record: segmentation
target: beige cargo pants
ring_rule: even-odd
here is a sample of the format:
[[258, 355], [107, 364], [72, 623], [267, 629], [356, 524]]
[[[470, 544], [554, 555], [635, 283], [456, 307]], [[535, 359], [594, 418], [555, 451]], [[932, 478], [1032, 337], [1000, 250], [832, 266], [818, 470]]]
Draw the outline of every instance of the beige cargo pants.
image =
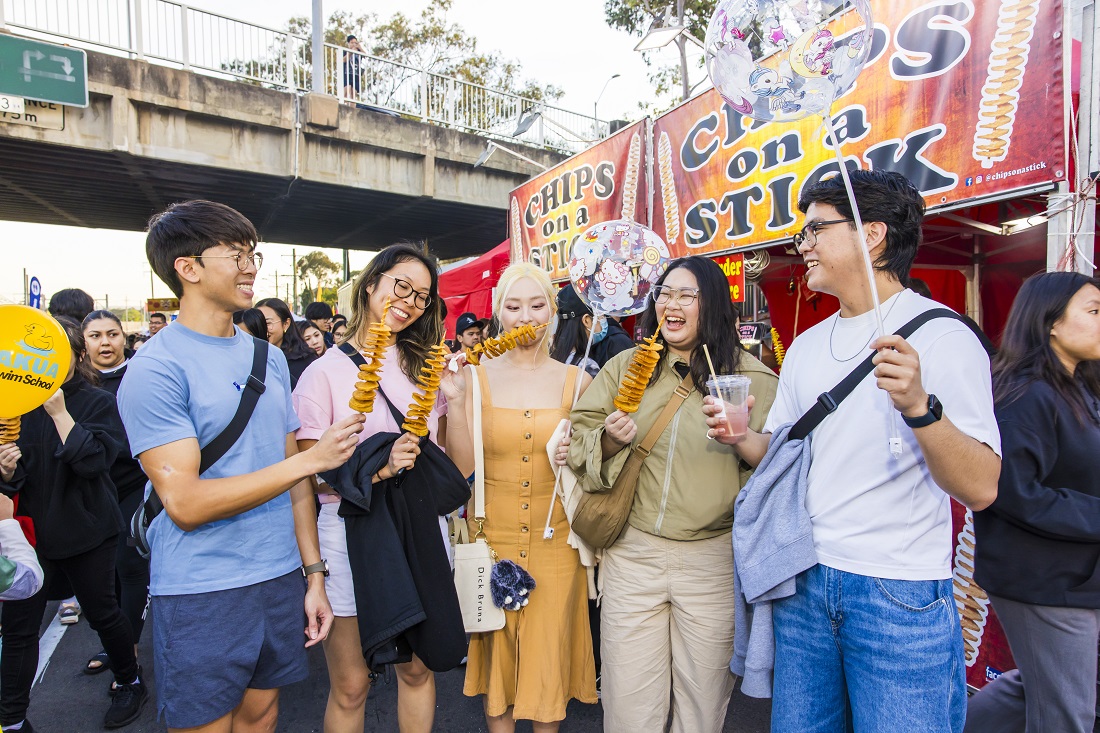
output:
[[620, 539], [605, 552], [600, 571], [603, 577], [602, 624], [602, 697], [605, 733], [664, 733], [671, 710], [673, 733], [717, 733], [722, 729], [735, 679], [729, 669], [734, 637], [733, 559], [730, 534], [699, 541], [675, 541], [657, 537], [628, 526]]

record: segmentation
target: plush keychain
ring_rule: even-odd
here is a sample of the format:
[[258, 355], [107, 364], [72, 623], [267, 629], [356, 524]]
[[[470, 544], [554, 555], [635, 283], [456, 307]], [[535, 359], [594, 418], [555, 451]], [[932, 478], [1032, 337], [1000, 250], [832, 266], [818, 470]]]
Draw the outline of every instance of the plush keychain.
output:
[[493, 566], [490, 579], [490, 589], [493, 602], [497, 607], [510, 611], [518, 611], [529, 603], [529, 593], [536, 587], [535, 579], [524, 569], [511, 560], [503, 560]]

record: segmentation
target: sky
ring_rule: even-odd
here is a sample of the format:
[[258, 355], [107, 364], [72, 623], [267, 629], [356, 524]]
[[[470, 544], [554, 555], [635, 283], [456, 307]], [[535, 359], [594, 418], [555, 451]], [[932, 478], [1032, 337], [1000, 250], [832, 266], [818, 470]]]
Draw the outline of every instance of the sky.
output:
[[[495, 51], [521, 64], [524, 76], [564, 89], [565, 95], [555, 105], [571, 111], [590, 114], [599, 96], [599, 116], [603, 119], [617, 118], [636, 119], [640, 116], [638, 103], [652, 100], [647, 67], [641, 54], [632, 51], [639, 39], [605, 25], [602, 0], [455, 0], [448, 17], [477, 39], [481, 51]], [[158, 278], [150, 285], [149, 266], [144, 255], [144, 234], [137, 232], [122, 232], [0, 221], [0, 239], [5, 257], [0, 270], [0, 302], [23, 302], [24, 268], [28, 276], [38, 276], [46, 295], [66, 287], [80, 287], [111, 307], [139, 304], [149, 297], [171, 297], [170, 291]], [[290, 17], [311, 14], [313, 5], [306, 0], [193, 0], [189, 6], [213, 11], [249, 22], [281, 28]], [[324, 0], [325, 17], [338, 9], [356, 13], [373, 12], [384, 19], [399, 11], [415, 19], [427, 4], [427, 0]], [[257, 298], [275, 295], [275, 272], [279, 273], [280, 298], [290, 269], [290, 245], [264, 244], [265, 264], [257, 284]], [[677, 60], [672, 46], [655, 54], [654, 62], [668, 64]], [[358, 270], [370, 259], [368, 253], [351, 252], [351, 267]], [[328, 250], [331, 259], [340, 262], [340, 251]], [[310, 249], [298, 246], [299, 257]]]

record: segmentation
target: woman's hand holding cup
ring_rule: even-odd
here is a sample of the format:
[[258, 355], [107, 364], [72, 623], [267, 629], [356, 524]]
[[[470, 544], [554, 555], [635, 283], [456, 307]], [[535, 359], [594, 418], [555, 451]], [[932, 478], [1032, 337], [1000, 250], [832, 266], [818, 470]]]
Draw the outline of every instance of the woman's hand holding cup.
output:
[[753, 396], [748, 393], [751, 381], [748, 377], [737, 375], [722, 375], [708, 380], [707, 385], [710, 395], [704, 398], [703, 412], [708, 426], [707, 437], [728, 445], [735, 445], [743, 440], [748, 430], [748, 417], [755, 401]]

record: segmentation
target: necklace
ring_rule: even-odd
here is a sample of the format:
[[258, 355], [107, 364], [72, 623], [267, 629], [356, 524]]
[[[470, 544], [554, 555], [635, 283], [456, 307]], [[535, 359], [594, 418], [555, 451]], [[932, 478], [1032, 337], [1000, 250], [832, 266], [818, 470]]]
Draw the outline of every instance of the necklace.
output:
[[[833, 345], [833, 337], [835, 332], [835, 328], [840, 318], [839, 311], [830, 328], [829, 341], [830, 354], [834, 361], [841, 363], [847, 363], [854, 359], [864, 352], [875, 338], [877, 331], [872, 331], [871, 335], [864, 346], [860, 348], [857, 352], [848, 358], [842, 359], [836, 356]], [[898, 301], [896, 300], [890, 306], [883, 318], [884, 324]]]
[[535, 355], [535, 362], [533, 367], [526, 367], [518, 365], [511, 357], [511, 353], [501, 358], [504, 361], [514, 368], [525, 371], [534, 372], [549, 361], [550, 357], [548, 355], [541, 363], [537, 363], [538, 354]]

